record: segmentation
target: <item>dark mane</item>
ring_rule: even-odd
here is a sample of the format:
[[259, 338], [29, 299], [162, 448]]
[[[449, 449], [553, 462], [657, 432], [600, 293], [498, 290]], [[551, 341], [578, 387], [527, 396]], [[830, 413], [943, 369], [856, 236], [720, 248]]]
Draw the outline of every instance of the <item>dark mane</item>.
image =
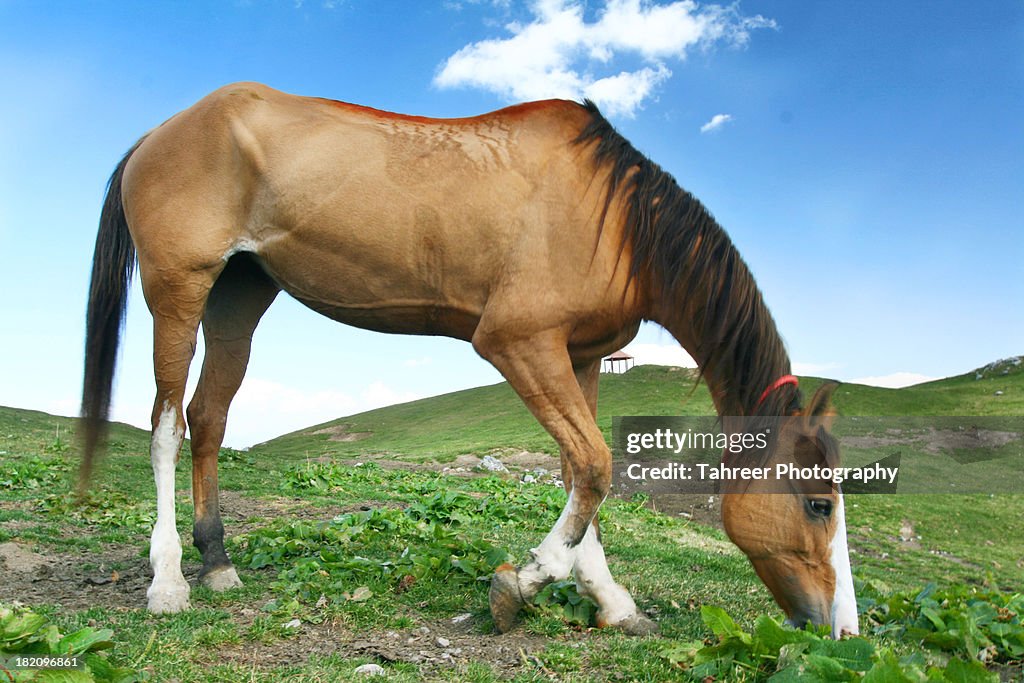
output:
[[[615, 196], [623, 196], [627, 205], [625, 240], [631, 248], [631, 276], [651, 283], [663, 302], [677, 307], [660, 315], [688, 321], [695, 347], [689, 349], [700, 366], [701, 374], [713, 391], [722, 395], [721, 408], [736, 415], [786, 415], [799, 405], [799, 394], [789, 386], [771, 393], [759, 407], [760, 396], [778, 377], [790, 373], [790, 361], [777, 328], [751, 273], [728, 236], [700, 201], [677, 184], [674, 178], [634, 148], [600, 113], [589, 99], [584, 104], [592, 118], [574, 142], [581, 145], [592, 144], [595, 164], [610, 169], [602, 223]], [[667, 327], [674, 320], [655, 320]]]

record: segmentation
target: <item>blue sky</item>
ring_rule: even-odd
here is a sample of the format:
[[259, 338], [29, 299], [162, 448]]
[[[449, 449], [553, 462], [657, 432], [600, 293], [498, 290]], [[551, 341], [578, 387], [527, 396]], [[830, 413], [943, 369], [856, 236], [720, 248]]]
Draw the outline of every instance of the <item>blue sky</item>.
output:
[[[104, 184], [119, 157], [142, 133], [226, 82], [253, 79], [290, 92], [340, 99], [408, 113], [438, 116], [477, 114], [526, 97], [594, 97], [624, 135], [704, 201], [729, 232], [758, 279], [799, 372], [886, 384], [957, 374], [1024, 350], [1024, 7], [1012, 2], [745, 2], [729, 6], [632, 0], [506, 2], [272, 1], [191, 3], [37, 2], [0, 0], [0, 266], [0, 404], [73, 415], [79, 400], [86, 287]], [[232, 410], [227, 443], [241, 447], [305, 425], [392, 402], [497, 381], [500, 377], [464, 343], [441, 339], [379, 335], [333, 324], [281, 296], [258, 329], [248, 378]], [[132, 299], [114, 406], [115, 418], [145, 425], [153, 395], [149, 317], [137, 286]], [[641, 360], [669, 362], [680, 357], [671, 338], [652, 325], [631, 348]]]

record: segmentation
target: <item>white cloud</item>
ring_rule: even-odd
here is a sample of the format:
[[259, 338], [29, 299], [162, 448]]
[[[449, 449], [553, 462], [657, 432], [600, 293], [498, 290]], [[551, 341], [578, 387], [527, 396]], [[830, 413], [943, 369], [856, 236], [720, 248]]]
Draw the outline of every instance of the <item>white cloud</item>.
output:
[[406, 359], [403, 363], [404, 366], [410, 368], [415, 368], [433, 364], [433, 358], [428, 356], [424, 356], [422, 357]]
[[939, 378], [917, 373], [902, 371], [880, 376], [872, 376], [864, 377], [848, 380], [849, 383], [862, 384], [872, 386], [888, 388], [901, 388], [935, 380]]
[[[435, 76], [434, 83], [441, 88], [474, 87], [492, 91], [514, 101], [558, 97], [576, 99], [589, 96], [611, 115], [633, 116], [642, 103], [654, 95], [655, 89], [671, 76], [666, 60], [684, 60], [693, 49], [707, 49], [722, 42], [738, 47], [748, 44], [751, 30], [777, 25], [762, 16], [747, 17], [740, 15], [736, 5], [725, 7], [714, 5], [701, 6], [690, 0], [680, 0], [663, 5], [644, 0], [607, 0], [596, 21], [588, 22], [584, 16], [585, 3], [580, 0], [535, 0], [530, 8], [534, 18], [528, 23], [513, 22], [505, 27], [511, 37], [484, 40], [466, 45], [446, 60]], [[634, 70], [615, 73], [614, 60], [619, 55], [639, 57], [646, 65]]]
[[707, 122], [700, 127], [700, 133], [705, 134], [717, 130], [727, 123], [733, 120], [732, 114], [716, 114]]
[[636, 365], [644, 365], [648, 364], [694, 368], [696, 364], [690, 355], [680, 346], [675, 344], [632, 343], [623, 348], [624, 352], [634, 357]]

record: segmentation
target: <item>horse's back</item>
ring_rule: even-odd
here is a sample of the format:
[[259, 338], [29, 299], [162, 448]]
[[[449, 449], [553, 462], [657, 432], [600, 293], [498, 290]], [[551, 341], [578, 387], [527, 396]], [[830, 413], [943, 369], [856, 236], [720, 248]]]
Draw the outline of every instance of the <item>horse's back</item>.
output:
[[258, 84], [240, 83], [221, 88], [150, 133], [127, 169], [125, 184], [126, 205], [145, 278], [146, 258], [165, 266], [171, 259], [189, 268], [216, 268], [237, 251], [252, 252], [283, 288], [318, 311], [338, 320], [385, 331], [438, 333], [468, 338], [489, 301], [513, 283], [530, 282], [533, 290], [546, 292], [563, 308], [587, 293], [588, 272], [592, 274], [602, 193], [584, 149], [573, 143], [591, 115], [577, 103], [555, 100], [518, 105], [471, 118], [433, 119], [391, 113], [351, 104], [286, 94]]

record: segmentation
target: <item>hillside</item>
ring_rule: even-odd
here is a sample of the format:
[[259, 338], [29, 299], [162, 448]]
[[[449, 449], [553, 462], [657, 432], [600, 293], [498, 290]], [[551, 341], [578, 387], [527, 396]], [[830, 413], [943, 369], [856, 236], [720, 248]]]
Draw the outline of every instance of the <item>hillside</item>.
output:
[[[610, 498], [601, 510], [606, 552], [613, 573], [661, 625], [661, 637], [634, 640], [607, 629], [590, 630], [594, 614], [571, 584], [554, 584], [547, 603], [531, 607], [517, 630], [496, 639], [487, 606], [487, 577], [499, 562], [522, 559], [552, 525], [566, 499], [563, 489], [547, 484], [529, 484], [516, 475], [444, 471], [428, 461], [499, 448], [550, 449], [550, 442], [506, 385], [499, 384], [365, 413], [282, 437], [245, 452], [224, 449], [220, 457], [221, 506], [230, 549], [246, 587], [219, 595], [198, 587], [192, 591], [192, 611], [156, 619], [144, 611], [151, 573], [146, 550], [155, 515], [147, 431], [113, 424], [110, 445], [84, 504], [78, 504], [68, 490], [78, 462], [73, 419], [0, 407], [0, 603], [20, 602], [51, 618], [62, 633], [112, 628], [110, 664], [142, 670], [154, 681], [363, 680], [354, 668], [365, 663], [384, 664], [389, 680], [693, 680], [675, 656], [711, 637], [703, 610], [724, 605], [747, 632], [781, 615], [746, 559], [719, 531], [699, 523], [714, 518], [674, 514], [652, 500]], [[934, 600], [947, 622], [934, 652], [885, 615], [888, 603], [912, 610], [932, 589], [955, 605], [985, 597], [984, 609], [1010, 609], [1024, 580], [1020, 546], [1024, 533], [1024, 495], [849, 495], [847, 525], [867, 641], [843, 645], [885, 653], [896, 669], [993, 654], [977, 645], [977, 632], [955, 636], [965, 614]], [[1003, 362], [964, 375], [897, 391], [845, 385], [836, 396], [844, 413], [1021, 414], [1024, 376], [1020, 363]], [[618, 414], [705, 414], [712, 408], [706, 391], [687, 370], [643, 366], [623, 375], [602, 377], [602, 427]], [[193, 544], [188, 445], [177, 468], [176, 500], [186, 578], [194, 582], [200, 562]], [[1020, 680], [1019, 656], [1005, 645], [988, 665], [1005, 680]], [[763, 680], [775, 670], [774, 654], [765, 674], [743, 680]], [[364, 456], [376, 452], [394, 455], [376, 462]], [[805, 392], [821, 380], [803, 378]]]
[[[403, 458], [448, 461], [463, 453], [483, 453], [502, 448], [554, 452], [554, 444], [505, 382], [352, 415], [288, 434], [254, 447], [251, 451], [296, 457], [328, 453], [354, 457], [368, 453], [387, 453]], [[1019, 358], [994, 363], [961, 375], [900, 389], [890, 389], [843, 383], [834, 396], [835, 404], [841, 415], [1024, 415], [1024, 365]], [[695, 371], [661, 366], [638, 366], [621, 375], [601, 375], [598, 423], [609, 439], [613, 415], [713, 415], [711, 400], [704, 383], [694, 386]], [[825, 380], [802, 376], [801, 388], [808, 396]]]

